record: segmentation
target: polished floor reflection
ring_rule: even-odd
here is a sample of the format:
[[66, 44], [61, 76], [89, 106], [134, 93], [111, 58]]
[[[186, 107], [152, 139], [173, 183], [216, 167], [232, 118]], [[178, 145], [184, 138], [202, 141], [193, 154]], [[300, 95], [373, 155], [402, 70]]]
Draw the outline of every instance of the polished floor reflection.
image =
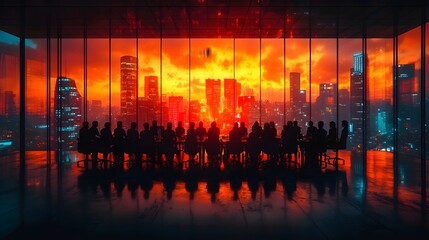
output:
[[383, 152], [367, 152], [368, 161], [366, 175], [364, 174], [361, 154], [344, 151], [340, 153], [347, 163], [337, 169], [330, 165], [320, 171], [313, 171], [292, 167], [271, 167], [267, 165], [258, 169], [237, 166], [226, 169], [211, 168], [202, 170], [191, 167], [180, 171], [172, 168], [147, 169], [97, 170], [78, 168], [75, 162], [80, 155], [67, 155], [67, 162], [60, 166], [54, 163], [46, 167], [46, 152], [27, 152], [26, 174], [19, 174], [19, 154], [0, 157], [0, 195], [1, 213], [0, 236], [7, 239], [52, 238], [62, 239], [135, 238], [163, 239], [168, 238], [191, 239], [260, 239], [269, 237], [276, 239], [335, 239], [348, 238], [355, 239], [380, 237], [428, 239], [428, 230], [427, 203], [422, 204], [419, 162], [412, 159], [400, 158], [398, 170], [399, 184], [394, 184], [392, 154]]

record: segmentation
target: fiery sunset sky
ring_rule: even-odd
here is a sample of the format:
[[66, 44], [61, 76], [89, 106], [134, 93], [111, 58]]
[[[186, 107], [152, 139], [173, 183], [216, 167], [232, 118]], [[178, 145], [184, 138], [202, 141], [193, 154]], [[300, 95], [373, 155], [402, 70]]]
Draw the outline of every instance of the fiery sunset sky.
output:
[[[289, 101], [289, 72], [301, 72], [301, 89], [307, 89], [307, 100], [309, 100], [309, 64], [311, 55], [312, 103], [319, 94], [319, 83], [336, 83], [336, 39], [312, 39], [310, 52], [309, 39], [286, 39], [286, 45], [282, 39], [244, 39], [235, 39], [235, 62], [234, 58], [234, 39], [189, 39], [163, 39], [148, 39], [140, 38], [138, 42], [138, 51], [136, 39], [112, 39], [112, 106], [119, 106], [120, 97], [120, 57], [127, 55], [136, 56], [138, 52], [139, 66], [139, 96], [144, 96], [144, 76], [151, 75], [162, 77], [162, 93], [169, 95], [181, 95], [187, 100], [190, 88], [191, 99], [205, 99], [205, 78], [222, 79], [222, 97], [223, 95], [223, 78], [235, 78], [242, 84], [242, 95], [252, 93], [259, 100], [260, 73], [261, 74], [262, 100], [283, 101], [284, 74], [286, 73], [286, 96]], [[393, 39], [368, 39], [369, 94], [371, 99], [383, 99], [391, 97], [393, 58]], [[96, 99], [102, 100], [104, 106], [108, 105], [109, 79], [109, 56], [108, 39], [88, 39], [88, 97], [90, 101]], [[84, 63], [83, 39], [62, 39], [62, 75], [75, 79], [78, 85], [79, 92], [83, 95]], [[353, 64], [353, 54], [362, 51], [362, 39], [339, 39], [338, 56], [339, 88], [349, 88], [350, 70]], [[420, 27], [400, 36], [399, 41], [399, 64], [414, 63], [417, 71], [420, 69], [420, 45]], [[27, 57], [46, 63], [46, 39], [32, 39], [36, 47], [28, 49]], [[29, 88], [28, 97], [44, 97], [46, 93], [45, 79], [41, 77], [35, 77], [28, 84]], [[51, 46], [52, 55], [51, 80], [53, 87], [57, 76], [56, 49], [57, 41], [53, 38]], [[206, 56], [203, 51], [210, 48], [210, 55]], [[286, 72], [284, 73], [284, 59], [286, 63]]]

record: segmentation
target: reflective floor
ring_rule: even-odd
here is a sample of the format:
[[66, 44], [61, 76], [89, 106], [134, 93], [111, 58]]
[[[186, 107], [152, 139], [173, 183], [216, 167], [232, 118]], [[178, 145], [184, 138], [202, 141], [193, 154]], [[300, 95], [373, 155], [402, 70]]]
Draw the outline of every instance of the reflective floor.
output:
[[429, 239], [428, 203], [422, 195], [420, 163], [414, 159], [400, 158], [398, 164], [398, 185], [394, 185], [393, 158], [392, 153], [380, 152], [367, 152], [367, 174], [363, 174], [362, 154], [344, 151], [339, 155], [346, 159], [345, 165], [340, 165], [337, 170], [331, 165], [320, 171], [313, 171], [292, 167], [264, 167], [259, 169], [236, 167], [221, 170], [216, 168], [201, 170], [194, 168], [180, 170], [164, 168], [152, 170], [138, 169], [110, 170], [94, 170], [77, 167], [75, 162], [81, 156], [69, 155], [61, 166], [55, 163], [46, 166], [46, 152], [26, 152], [26, 174], [19, 174], [19, 154], [0, 157], [0, 208], [1, 212], [0, 237], [7, 239], [164, 239], [168, 238], [185, 239], [258, 239], [266, 238], [277, 239], [347, 239], [378, 238], [402, 239], [406, 238]]

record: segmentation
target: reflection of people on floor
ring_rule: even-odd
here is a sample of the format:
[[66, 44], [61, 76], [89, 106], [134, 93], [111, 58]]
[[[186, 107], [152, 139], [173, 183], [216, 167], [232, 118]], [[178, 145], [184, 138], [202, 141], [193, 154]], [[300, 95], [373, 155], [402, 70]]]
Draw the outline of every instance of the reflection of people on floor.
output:
[[193, 200], [194, 198], [194, 194], [198, 189], [198, 178], [199, 180], [198, 168], [192, 165], [190, 165], [186, 170], [184, 175], [185, 183], [185, 187], [186, 191], [190, 193], [190, 199]]
[[211, 167], [207, 169], [207, 183], [206, 187], [207, 191], [211, 194], [211, 201], [214, 203], [216, 200], [216, 195], [219, 191], [220, 187], [219, 181], [220, 183], [220, 171], [219, 167]]

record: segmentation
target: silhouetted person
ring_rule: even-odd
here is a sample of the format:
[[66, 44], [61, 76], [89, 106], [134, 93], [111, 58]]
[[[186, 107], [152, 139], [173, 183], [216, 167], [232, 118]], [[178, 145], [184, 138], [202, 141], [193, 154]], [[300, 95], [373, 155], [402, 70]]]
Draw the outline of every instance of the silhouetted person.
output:
[[243, 170], [241, 165], [234, 165], [236, 166], [232, 166], [230, 170], [231, 170], [229, 174], [230, 183], [230, 187], [234, 194], [233, 198], [234, 200], [238, 200], [238, 191], [241, 189], [242, 185], [242, 170]]
[[206, 135], [207, 137], [207, 132], [205, 128], [203, 126], [203, 122], [201, 121], [200, 120], [199, 125], [197, 129], [197, 135], [200, 140], [202, 140]]
[[277, 131], [274, 121], [271, 121], [269, 122], [270, 128], [274, 137], [278, 136], [277, 135]]
[[150, 132], [151, 130], [153, 137], [154, 135], [155, 140], [159, 140], [161, 136], [159, 136], [158, 129], [159, 129], [157, 123], [157, 121], [155, 120], [152, 121], [152, 126], [150, 128]]
[[310, 141], [312, 141], [316, 140], [317, 134], [317, 128], [313, 126], [313, 121], [309, 121], [308, 124], [308, 126], [306, 136]]
[[262, 142], [259, 133], [259, 128], [257, 125], [253, 125], [252, 128], [252, 132], [250, 133], [246, 143], [246, 152], [249, 156], [249, 164], [252, 166], [257, 166], [258, 164], [259, 157], [260, 155]]
[[327, 137], [327, 132], [324, 128], [324, 123], [323, 121], [319, 121], [318, 123], [317, 142], [317, 146], [319, 162], [321, 161], [324, 153], [326, 153], [327, 147], [326, 139]]
[[262, 137], [262, 132], [263, 130], [258, 121], [255, 121], [252, 127], [252, 132], [254, 132], [259, 136], [257, 137]]
[[264, 128], [262, 132], [262, 151], [266, 153], [268, 156], [268, 160], [272, 161], [269, 163], [275, 163], [276, 158], [277, 148], [278, 148], [273, 129], [270, 127], [269, 123], [264, 123]]
[[78, 150], [79, 153], [81, 153], [85, 154], [85, 167], [87, 167], [88, 156], [90, 153], [91, 152], [90, 143], [91, 137], [90, 139], [89, 124], [87, 121], [84, 121], [82, 125], [82, 127], [79, 131]]
[[141, 152], [142, 154], [146, 154], [146, 161], [147, 165], [150, 161], [152, 163], [152, 167], [154, 167], [155, 163], [155, 142], [153, 133], [149, 128], [149, 123], [145, 122], [147, 123], [144, 123], [144, 130], [140, 132], [140, 146]]
[[208, 131], [208, 137], [205, 142], [205, 148], [207, 152], [209, 165], [219, 164], [218, 163], [219, 160], [218, 157], [220, 153], [219, 139], [220, 133], [220, 129], [216, 126], [216, 122], [215, 121], [211, 123], [211, 126]]
[[184, 138], [185, 132], [185, 130], [183, 126], [182, 121], [180, 121], [179, 120], [178, 125], [175, 130], [176, 134], [176, 137], [179, 138]]
[[123, 167], [124, 156], [126, 139], [126, 134], [124, 129], [123, 128], [122, 121], [117, 121], [117, 126], [114, 130], [113, 136], [114, 150], [114, 162], [116, 167]]
[[290, 164], [291, 158], [292, 160], [292, 155], [294, 156], [294, 160], [296, 161], [297, 147], [297, 138], [295, 129], [294, 129], [292, 121], [288, 121], [286, 125], [283, 126], [283, 129], [281, 135], [283, 153], [285, 154], [286, 159]]
[[95, 167], [96, 169], [97, 165], [98, 157], [98, 153], [100, 149], [100, 140], [101, 136], [99, 131], [98, 128], [98, 121], [93, 121], [92, 124], [91, 128], [89, 129], [91, 152], [91, 156], [93, 164], [93, 168]]
[[239, 129], [240, 131], [241, 138], [249, 136], [248, 135], [248, 130], [245, 125], [245, 122], [241, 122], [240, 125]]
[[327, 136], [326, 139], [327, 146], [331, 148], [334, 147], [336, 147], [337, 143], [337, 130], [336, 125], [334, 121], [331, 121], [329, 125], [329, 131]]
[[108, 159], [107, 160], [108, 154], [112, 151], [113, 141], [113, 137], [111, 129], [111, 124], [110, 122], [106, 122], [104, 125], [104, 128], [100, 131], [101, 141], [100, 139], [101, 145], [101, 149], [100, 147], [101, 152], [103, 155], [103, 159], [104, 167], [108, 166], [107, 165]]
[[339, 148], [344, 149], [346, 148], [347, 142], [348, 132], [349, 134], [348, 127], [348, 121], [344, 120], [342, 122], [342, 131], [340, 137], [339, 144]]
[[[139, 134], [137, 130], [137, 124], [134, 122], [131, 123], [131, 128], [127, 130], [126, 139], [126, 148], [127, 148], [130, 160], [134, 160], [136, 161], [140, 159], [141, 158], [137, 157], [139, 152], [138, 150], [139, 146]], [[139, 165], [141, 164], [137, 163], [138, 166], [141, 166]]]
[[301, 139], [302, 137], [301, 132], [301, 128], [298, 124], [298, 121], [293, 121], [293, 128], [295, 131], [295, 133], [297, 137], [297, 139]]
[[308, 124], [307, 132], [306, 137], [308, 141], [305, 151], [305, 157], [306, 161], [305, 164], [313, 170], [317, 165], [317, 136], [318, 132], [317, 128], [313, 126], [313, 121], [309, 121]]
[[175, 132], [172, 129], [172, 123], [170, 122], [167, 123], [167, 128], [164, 132], [162, 142], [163, 147], [163, 151], [166, 157], [167, 164], [171, 166], [173, 165], [174, 154], [176, 153], [177, 149], [176, 145], [176, 141], [177, 141]]
[[239, 162], [239, 154], [240, 154], [242, 150], [241, 141], [241, 133], [239, 129], [238, 124], [239, 123], [235, 122], [232, 129], [229, 133], [229, 142], [227, 142], [227, 143], [224, 155], [224, 163], [225, 167], [229, 162], [229, 158], [232, 153], [233, 156], [233, 160], [238, 160]]
[[189, 158], [189, 165], [194, 164], [195, 157], [198, 152], [197, 129], [196, 131], [195, 127], [195, 123], [191, 121], [189, 129], [187, 130], [187, 134], [185, 144], [185, 153], [188, 154]]

